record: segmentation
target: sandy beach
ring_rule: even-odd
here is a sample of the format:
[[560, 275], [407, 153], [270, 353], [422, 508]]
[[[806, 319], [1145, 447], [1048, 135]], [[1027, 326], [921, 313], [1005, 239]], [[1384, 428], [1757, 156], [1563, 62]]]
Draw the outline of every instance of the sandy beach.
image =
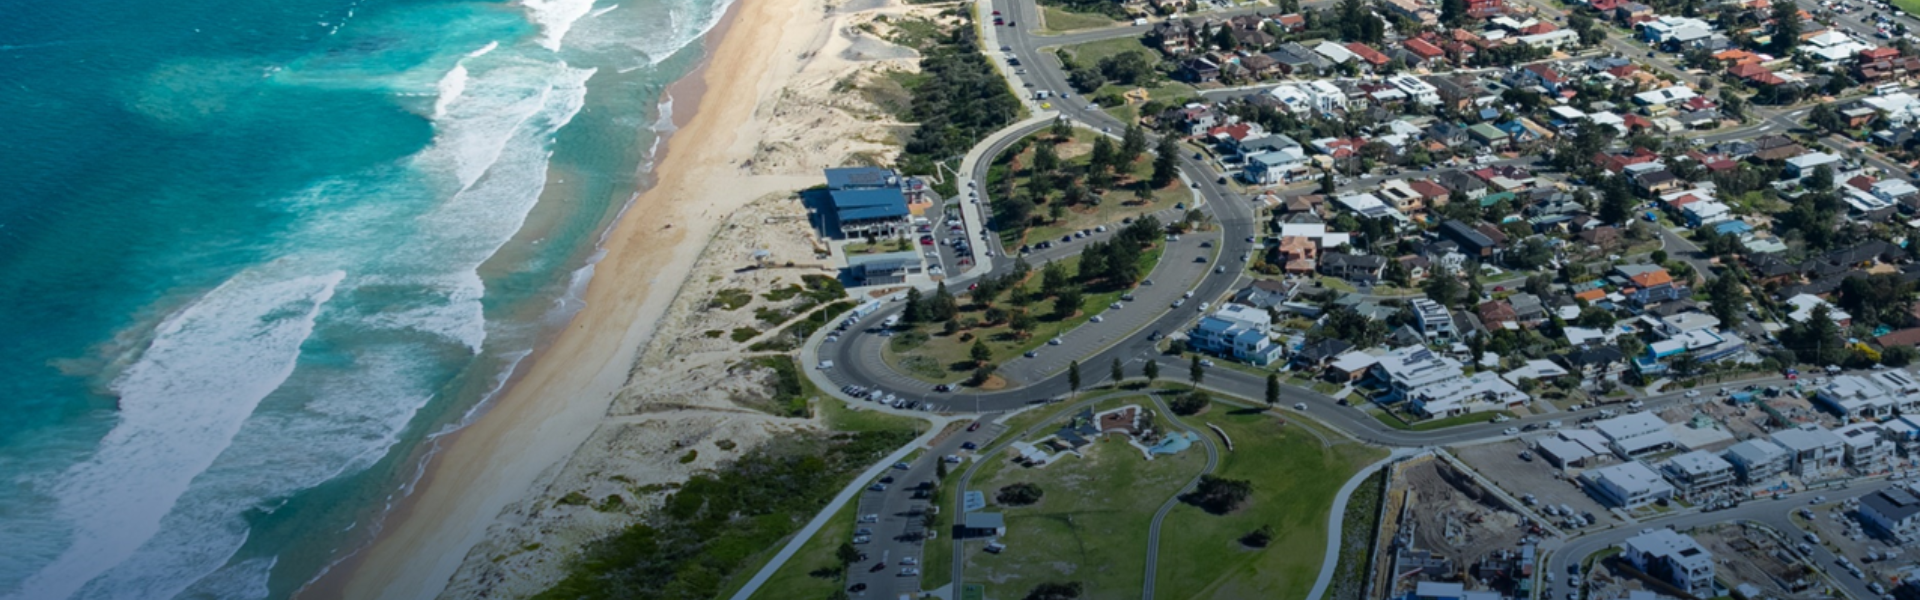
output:
[[[652, 383], [640, 360], [673, 308], [705, 304], [684, 298], [683, 285], [730, 214], [753, 201], [818, 184], [820, 169], [854, 156], [892, 156], [888, 120], [834, 98], [835, 82], [881, 67], [912, 67], [912, 51], [866, 54], [875, 42], [853, 31], [825, 0], [739, 0], [709, 39], [706, 63], [668, 91], [676, 106], [676, 129], [659, 158], [653, 187], [638, 196], [611, 232], [584, 299], [587, 305], [475, 423], [445, 441], [413, 493], [389, 515], [373, 543], [308, 586], [300, 597], [418, 599], [438, 597], [472, 550], [486, 541], [503, 513], [538, 512], [538, 499], [567, 466], [596, 445], [587, 443], [610, 420], [609, 409], [621, 400], [619, 413], [660, 412], [663, 408], [633, 408], [633, 387]], [[685, 376], [726, 377], [688, 366]], [[875, 3], [862, 10], [901, 11]]]

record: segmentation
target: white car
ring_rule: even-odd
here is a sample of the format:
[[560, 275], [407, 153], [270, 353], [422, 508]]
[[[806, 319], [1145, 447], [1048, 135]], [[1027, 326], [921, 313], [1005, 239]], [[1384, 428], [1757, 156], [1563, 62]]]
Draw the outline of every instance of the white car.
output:
[[1688, 390], [1684, 395], [1690, 398], [1697, 398], [1702, 394], [1697, 390]]
[[1520, 433], [1520, 429], [1516, 427], [1507, 427], [1502, 433], [1509, 436], [1516, 435]]

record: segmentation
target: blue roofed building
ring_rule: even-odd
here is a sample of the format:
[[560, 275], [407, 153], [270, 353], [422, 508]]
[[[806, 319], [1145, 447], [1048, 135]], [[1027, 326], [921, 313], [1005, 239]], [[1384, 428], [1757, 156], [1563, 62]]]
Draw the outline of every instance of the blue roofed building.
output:
[[811, 213], [810, 220], [824, 237], [839, 239], [870, 237], [893, 237], [907, 233], [913, 215], [909, 203], [926, 194], [924, 183], [914, 178], [903, 178], [890, 169], [874, 167], [849, 167], [825, 170], [826, 187], [805, 191], [801, 197]]
[[1227, 304], [1213, 314], [1202, 318], [1189, 333], [1189, 345], [1196, 351], [1261, 366], [1277, 362], [1284, 348], [1270, 339], [1271, 317], [1266, 311], [1238, 304]]

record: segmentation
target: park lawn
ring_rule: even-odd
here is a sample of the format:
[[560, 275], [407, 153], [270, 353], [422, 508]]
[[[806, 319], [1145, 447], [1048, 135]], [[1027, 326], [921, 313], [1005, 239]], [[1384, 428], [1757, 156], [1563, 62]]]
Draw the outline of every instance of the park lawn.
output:
[[[837, 554], [838, 545], [852, 539], [858, 505], [858, 501], [850, 501], [827, 523], [790, 559], [763, 584], [752, 598], [827, 598], [845, 582]], [[828, 577], [815, 576], [816, 570], [822, 575], [833, 574]]]
[[[958, 334], [946, 335], [939, 324], [920, 324], [914, 330], [926, 334], [926, 341], [910, 348], [899, 348], [895, 343], [904, 333], [896, 333], [894, 339], [883, 345], [882, 360], [896, 370], [931, 383], [950, 383], [964, 378], [974, 369], [970, 354], [974, 338], [984, 339], [993, 353], [992, 364], [1001, 365], [1045, 344], [1048, 339], [1077, 327], [1109, 309], [1128, 290], [1088, 291], [1083, 295], [1082, 309], [1072, 317], [1063, 320], [1052, 317], [1053, 299], [1049, 298], [1034, 302], [1024, 308], [1039, 317], [1039, 323], [1026, 339], [1021, 339], [1005, 324], [961, 330]], [[1164, 251], [1164, 245], [1157, 244], [1141, 254], [1142, 273], [1150, 273]], [[962, 323], [972, 319], [984, 320], [985, 308], [964, 300], [958, 318]], [[1028, 290], [1038, 290], [1041, 283], [1040, 266], [1036, 265], [1032, 275], [1022, 286]], [[1069, 273], [1076, 273], [1080, 257], [1076, 255], [1061, 260]], [[975, 337], [961, 340], [969, 332]], [[1013, 308], [1002, 299], [1000, 305]], [[936, 365], [942, 370], [936, 371], [929, 368]]]
[[[1208, 422], [1226, 431], [1236, 445], [1234, 452], [1223, 452], [1216, 476], [1252, 481], [1253, 496], [1245, 505], [1228, 515], [1212, 515], [1184, 502], [1173, 509], [1163, 525], [1156, 590], [1161, 598], [1306, 598], [1322, 566], [1332, 502], [1340, 487], [1363, 467], [1384, 456], [1386, 452], [1301, 426], [1299, 417], [1280, 418], [1260, 410], [1228, 410], [1217, 404], [1210, 411], [1184, 421], [1209, 436]], [[1238, 538], [1264, 525], [1274, 528], [1273, 541], [1264, 549], [1246, 548]]]
[[1145, 45], [1142, 37], [1121, 37], [1060, 47], [1059, 50], [1068, 54], [1076, 65], [1090, 67], [1094, 67], [1103, 59], [1121, 54], [1128, 51], [1139, 51], [1144, 55], [1151, 66], [1158, 67], [1164, 60], [1159, 52]]
[[1920, 16], [1920, 0], [1892, 0], [1892, 3], [1900, 9], [1912, 15]]
[[802, 384], [806, 392], [820, 399], [817, 404], [829, 428], [835, 431], [862, 432], [895, 429], [908, 429], [917, 432], [924, 432], [928, 423], [920, 419], [849, 406], [841, 400], [821, 395], [808, 379], [802, 377]]
[[1409, 423], [1376, 406], [1367, 411], [1378, 421], [1395, 429], [1411, 431], [1427, 431], [1468, 424], [1476, 424], [1489, 422], [1501, 415], [1511, 418], [1515, 416], [1509, 411], [1492, 411], [1467, 414], [1443, 418], [1422, 420]]
[[[1187, 186], [1177, 180], [1166, 187], [1154, 190], [1148, 200], [1143, 202], [1134, 192], [1135, 185], [1144, 185], [1153, 173], [1151, 153], [1144, 153], [1131, 164], [1127, 173], [1118, 174], [1111, 189], [1099, 194], [1100, 200], [1097, 205], [1068, 207], [1062, 219], [1028, 227], [1023, 230], [1005, 229], [999, 231], [1003, 247], [1013, 248], [1059, 238], [1077, 231], [1102, 225], [1117, 226], [1125, 219], [1164, 209], [1193, 200], [1193, 194]], [[1025, 188], [1035, 144], [1050, 143], [1053, 134], [1044, 130], [1026, 138], [1030, 141], [1017, 155], [1000, 154], [989, 171], [988, 189], [1003, 190], [1010, 176], [1020, 188]], [[1079, 172], [1090, 162], [1093, 140], [1104, 133], [1076, 127], [1070, 140], [1055, 147], [1064, 171]], [[1059, 202], [1066, 194], [1064, 186], [1045, 195], [1049, 202]], [[1049, 213], [1048, 204], [1036, 202], [1035, 217], [1046, 217]], [[1117, 147], [1121, 140], [1113, 139]]]
[[1057, 33], [1085, 29], [1114, 26], [1120, 22], [1102, 14], [1075, 12], [1052, 6], [1041, 6], [1044, 24], [1043, 31]]
[[[1119, 436], [1108, 436], [1085, 449], [1085, 458], [1065, 457], [1042, 469], [1006, 466], [985, 480], [977, 473], [974, 487], [992, 498], [1000, 487], [1017, 482], [1035, 483], [1045, 492], [1041, 501], [1031, 506], [999, 508], [1006, 516], [1008, 534], [998, 539], [1008, 547], [1001, 554], [969, 551], [969, 581], [983, 582], [992, 598], [1022, 598], [1033, 586], [1050, 581], [1081, 581], [1085, 586], [1085, 598], [1117, 598], [1137, 595], [1143, 582], [1147, 534], [1155, 511], [1201, 471], [1205, 463], [1205, 449], [1196, 446], [1180, 454], [1147, 460]], [[1132, 402], [1146, 404], [1146, 400], [1135, 395]]]

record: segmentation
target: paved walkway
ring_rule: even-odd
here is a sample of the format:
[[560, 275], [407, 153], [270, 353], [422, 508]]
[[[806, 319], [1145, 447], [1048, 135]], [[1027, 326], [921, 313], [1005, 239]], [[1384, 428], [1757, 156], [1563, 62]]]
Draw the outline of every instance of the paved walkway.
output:
[[[1160, 532], [1165, 518], [1179, 501], [1180, 496], [1196, 488], [1201, 478], [1214, 472], [1218, 466], [1219, 456], [1218, 450], [1212, 438], [1199, 432], [1179, 419], [1168, 420], [1189, 434], [1199, 436], [1204, 443], [1207, 456], [1207, 461], [1204, 469], [1166, 501], [1155, 514], [1150, 525], [1143, 583], [1143, 600], [1154, 600], [1155, 589]], [[1148, 394], [1154, 406], [1163, 414], [1168, 415], [1174, 414], [1158, 394]]]
[[1418, 452], [1402, 448], [1393, 450], [1388, 456], [1364, 468], [1346, 482], [1337, 494], [1330, 512], [1327, 542], [1322, 568], [1309, 595], [1309, 600], [1319, 600], [1324, 597], [1338, 568], [1339, 553], [1342, 545], [1344, 516], [1349, 499], [1358, 486], [1379, 469], [1395, 461], [1418, 454]]

